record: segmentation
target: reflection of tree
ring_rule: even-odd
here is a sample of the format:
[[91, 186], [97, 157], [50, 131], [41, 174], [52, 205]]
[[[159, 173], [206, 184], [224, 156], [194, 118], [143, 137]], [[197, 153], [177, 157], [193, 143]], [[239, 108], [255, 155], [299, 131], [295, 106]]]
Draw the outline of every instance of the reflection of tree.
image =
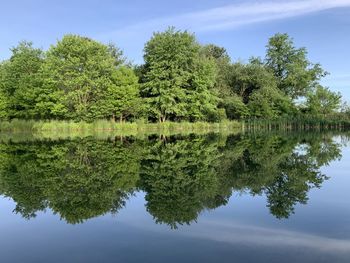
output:
[[212, 208], [223, 204], [227, 202], [226, 196], [221, 196], [216, 175], [214, 166], [218, 157], [218, 150], [216, 142], [205, 140], [205, 138], [188, 138], [190, 139], [177, 141], [173, 140], [165, 143], [161, 142], [154, 142], [148, 149], [147, 154], [142, 161], [141, 166], [140, 184], [142, 188], [146, 193], [147, 209], [155, 218], [157, 222], [169, 224], [171, 227], [176, 228], [177, 224], [187, 224], [196, 219], [200, 212], [206, 208]]
[[47, 180], [50, 176], [50, 171], [48, 171], [40, 156], [45, 155], [51, 145], [41, 144], [42, 143], [35, 144], [29, 143], [25, 145], [21, 144], [18, 145], [10, 143], [5, 145], [1, 145], [0, 170], [0, 174], [1, 178], [0, 183], [0, 190], [1, 194], [11, 197], [16, 203], [15, 212], [22, 214], [26, 218], [34, 217], [37, 211], [43, 210], [47, 207], [47, 203], [44, 192], [45, 185]]
[[89, 140], [69, 145], [65, 153], [65, 157], [60, 160], [60, 167], [63, 168], [58, 176], [53, 177], [52, 184], [48, 192], [48, 198], [53, 201], [49, 204], [54, 212], [58, 213], [69, 222], [77, 222], [103, 214], [110, 211], [115, 212], [124, 206], [124, 201], [127, 197], [129, 193], [133, 190], [138, 179], [138, 164], [137, 155], [133, 155], [134, 147], [126, 147], [123, 145], [116, 145], [106, 142], [103, 143]]
[[[328, 140], [326, 144], [324, 139], [317, 142], [313, 139], [310, 143], [309, 138], [272, 136], [264, 136], [256, 138], [244, 138], [240, 141], [248, 140], [247, 147], [243, 152], [241, 156], [233, 159], [229, 168], [227, 168], [230, 174], [233, 189], [248, 191], [254, 195], [266, 194], [268, 205], [272, 214], [279, 218], [288, 218], [294, 211], [294, 207], [297, 203], [306, 204], [307, 200], [307, 194], [311, 188], [319, 188], [324, 180], [328, 178], [319, 171], [321, 166], [329, 163], [330, 161], [340, 157], [340, 152], [339, 145], [335, 144], [332, 140]], [[307, 146], [308, 151], [304, 152], [296, 147], [301, 142]]]
[[202, 210], [214, 209], [227, 203], [233, 191], [244, 191], [254, 195], [266, 195], [270, 212], [278, 218], [287, 218], [294, 212], [294, 208], [298, 203], [303, 204], [307, 202], [310, 189], [319, 187], [326, 178], [320, 171], [320, 167], [340, 157], [340, 146], [332, 140], [332, 136], [292, 135], [268, 134], [270, 135], [239, 135], [226, 137], [215, 135], [203, 136], [171, 137], [158, 139], [153, 137], [143, 141], [127, 139], [112, 141], [100, 141], [90, 138], [68, 141], [50, 141], [17, 143], [11, 142], [0, 144], [0, 194], [10, 197], [16, 202], [15, 212], [22, 214], [26, 218], [34, 217], [37, 212], [50, 208], [69, 223], [77, 223], [109, 212], [116, 213], [125, 205], [125, 200], [137, 189], [145, 191], [147, 211], [155, 218], [156, 222], [167, 224], [174, 228], [182, 224], [189, 224], [197, 219]]
[[101, 215], [107, 212], [115, 212], [123, 206], [126, 198], [135, 188], [138, 177], [139, 162], [134, 154], [137, 149], [132, 145], [128, 146], [106, 142], [88, 140], [76, 141], [62, 143], [37, 145], [21, 145], [19, 150], [12, 150], [20, 147], [11, 144], [7, 146], [10, 162], [2, 165], [1, 179], [2, 185], [2, 193], [13, 198], [17, 204], [16, 211], [27, 217], [35, 216], [35, 212], [49, 207], [70, 223], [77, 223], [89, 218]]
[[340, 159], [341, 157], [341, 146], [339, 143], [335, 143], [331, 136], [327, 135], [329, 136], [322, 136], [311, 138], [308, 141], [309, 146], [308, 149], [308, 155], [310, 158], [314, 158], [319, 166], [329, 165], [330, 162], [336, 159]]
[[308, 199], [307, 194], [310, 189], [316, 187], [320, 187], [322, 183], [326, 178], [319, 170], [319, 166], [307, 156], [293, 153], [282, 161], [278, 166], [280, 170], [275, 175], [273, 182], [266, 186], [264, 190], [268, 199], [268, 206], [272, 214], [279, 218], [286, 218], [290, 216], [290, 214], [294, 212], [294, 207], [297, 203], [306, 204]]

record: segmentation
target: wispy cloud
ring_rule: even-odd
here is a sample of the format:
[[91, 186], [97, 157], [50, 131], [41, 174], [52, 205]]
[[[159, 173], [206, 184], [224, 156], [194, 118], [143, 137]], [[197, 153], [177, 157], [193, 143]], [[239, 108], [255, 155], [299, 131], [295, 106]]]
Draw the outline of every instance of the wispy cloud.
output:
[[198, 32], [205, 31], [209, 31], [226, 30], [245, 25], [262, 22], [282, 19], [304, 15], [330, 9], [350, 6], [350, 0], [301, 0], [273, 1], [247, 1], [240, 3], [232, 4], [211, 9], [182, 14], [170, 17], [163, 17], [146, 21], [115, 30], [115, 31], [105, 33], [101, 37], [105, 38], [119, 36], [127, 36], [131, 34], [135, 34], [148, 33], [156, 30], [160, 30], [170, 25], [183, 29], [187, 29]]
[[251, 247], [270, 248], [283, 248], [288, 250], [301, 248], [306, 249], [310, 252], [322, 252], [328, 254], [337, 254], [342, 253], [350, 256], [350, 240], [333, 237], [329, 237], [316, 234], [295, 231], [276, 227], [252, 225], [232, 220], [229, 221], [217, 219], [211, 220], [206, 219], [200, 220], [198, 224], [193, 224], [190, 226], [184, 226], [175, 232], [169, 230], [167, 226], [161, 227], [153, 223], [151, 218], [147, 224], [140, 224], [140, 219], [132, 218], [125, 220], [119, 218], [120, 221], [128, 225], [142, 230], [165, 234], [177, 235], [192, 238], [225, 243], [232, 245], [242, 245]]
[[341, 239], [319, 236], [319, 235], [303, 233], [289, 230], [270, 228], [251, 225], [247, 225], [235, 222], [215, 221], [207, 221], [202, 221], [202, 227], [193, 226], [186, 231], [181, 233], [187, 236], [228, 243], [233, 244], [245, 244], [272, 247], [302, 247], [310, 249], [333, 253], [340, 253], [340, 252], [348, 254], [350, 253], [350, 241], [346, 239]]

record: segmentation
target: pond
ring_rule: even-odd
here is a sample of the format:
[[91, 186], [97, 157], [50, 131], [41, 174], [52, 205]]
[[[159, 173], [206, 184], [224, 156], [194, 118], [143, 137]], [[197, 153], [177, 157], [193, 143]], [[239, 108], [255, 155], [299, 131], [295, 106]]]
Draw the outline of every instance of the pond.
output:
[[350, 147], [348, 134], [318, 133], [257, 133], [233, 135], [222, 134], [163, 136], [158, 135], [134, 137], [99, 138], [93, 137], [66, 139], [2, 138], [0, 145], [0, 262], [274, 262], [349, 262], [350, 254]]

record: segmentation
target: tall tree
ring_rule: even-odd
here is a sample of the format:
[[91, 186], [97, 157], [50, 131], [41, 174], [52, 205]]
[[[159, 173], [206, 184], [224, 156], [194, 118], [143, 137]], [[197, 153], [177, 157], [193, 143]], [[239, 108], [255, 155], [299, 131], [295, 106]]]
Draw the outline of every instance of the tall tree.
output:
[[[88, 38], [75, 35], [67, 35], [55, 45], [51, 47], [47, 53], [47, 57], [44, 69], [45, 79], [45, 84], [48, 88], [47, 93], [42, 95], [45, 102], [54, 101], [51, 110], [51, 115], [66, 118], [73, 118], [77, 120], [92, 120], [101, 117], [101, 112], [96, 106], [107, 91], [114, 85], [112, 77], [115, 73], [117, 60], [116, 57], [115, 49], [107, 46]], [[56, 105], [60, 105], [58, 109]]]
[[224, 47], [220, 47], [213, 44], [209, 44], [203, 46], [200, 51], [202, 55], [213, 60], [214, 60], [215, 63], [217, 68], [217, 75], [215, 83], [215, 87], [219, 92], [221, 94], [228, 94], [229, 84], [230, 67], [231, 61], [226, 49]]
[[[170, 28], [164, 32], [155, 33], [150, 41], [146, 43], [144, 56], [145, 64], [142, 70], [144, 74], [142, 78], [144, 82], [142, 86], [142, 94], [148, 106], [148, 111], [153, 118], [163, 122], [169, 119], [178, 120], [188, 118], [191, 112], [202, 113], [199, 115], [192, 115], [195, 119], [199, 119], [205, 115], [204, 111], [215, 108], [215, 96], [211, 91], [212, 85], [215, 78], [214, 68], [209, 61], [199, 59], [200, 52], [200, 47], [196, 40], [194, 35], [184, 31], [176, 31], [174, 28]], [[204, 105], [198, 99], [205, 99], [205, 107], [201, 108]]]
[[204, 56], [214, 61], [216, 65], [217, 71], [217, 75], [214, 87], [220, 99], [218, 106], [225, 110], [225, 114], [227, 118], [232, 119], [238, 119], [246, 117], [249, 115], [248, 109], [243, 102], [242, 97], [237, 95], [233, 89], [232, 85], [233, 85], [232, 81], [234, 72], [230, 57], [229, 56], [226, 49], [212, 44], [202, 46], [201, 52]]
[[307, 50], [304, 48], [297, 48], [294, 46], [293, 39], [290, 38], [288, 34], [281, 34], [279, 33], [270, 38], [268, 44], [267, 43], [266, 65], [273, 73], [276, 78], [277, 78], [278, 88], [284, 92], [293, 99], [296, 99], [301, 96], [306, 96], [311, 90], [317, 86], [319, 80], [327, 74], [321, 67], [320, 64], [314, 64], [309, 61], [307, 57]]
[[312, 114], [327, 114], [334, 113], [335, 111], [340, 109], [341, 103], [341, 94], [339, 93], [333, 92], [331, 91], [327, 88], [320, 86], [318, 86], [315, 91], [309, 94], [307, 98], [306, 105], [307, 110]]
[[101, 118], [108, 117], [114, 120], [117, 118], [121, 121], [127, 118], [131, 115], [136, 116], [141, 107], [140, 103], [141, 103], [139, 92], [139, 86], [138, 79], [134, 72], [130, 67], [122, 66], [113, 72], [112, 79], [114, 85], [109, 85], [104, 95], [95, 106], [92, 107], [94, 111], [101, 111]]
[[36, 100], [41, 85], [40, 78], [38, 73], [44, 60], [43, 50], [36, 48], [34, 48], [31, 42], [24, 41], [19, 43], [19, 45], [11, 49], [12, 54], [10, 59], [2, 63], [0, 70], [0, 95], [1, 93], [0, 106], [1, 116], [11, 118], [21, 118], [26, 119], [31, 118], [35, 118], [36, 116], [35, 108]]

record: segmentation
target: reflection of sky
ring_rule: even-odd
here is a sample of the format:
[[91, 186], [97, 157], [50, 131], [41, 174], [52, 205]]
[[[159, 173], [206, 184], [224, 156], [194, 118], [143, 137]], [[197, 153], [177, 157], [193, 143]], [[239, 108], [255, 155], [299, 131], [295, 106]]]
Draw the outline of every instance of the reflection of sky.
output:
[[164, 225], [155, 225], [151, 216], [146, 211], [143, 193], [139, 193], [126, 204], [126, 208], [122, 210], [115, 216], [109, 215], [90, 220], [80, 225], [68, 225], [57, 216], [50, 213], [39, 213], [37, 218], [28, 221], [12, 213], [15, 203], [6, 199], [0, 199], [0, 262], [97, 262], [131, 262], [204, 262], [347, 262], [350, 255], [350, 194], [350, 178], [348, 174], [350, 166], [350, 147], [343, 150], [343, 158], [341, 162], [335, 161], [329, 167], [323, 168], [323, 172], [330, 176], [330, 180], [324, 182], [321, 189], [315, 189], [310, 192], [308, 205], [298, 205], [294, 215], [288, 220], [277, 220], [269, 213], [264, 196], [256, 197], [234, 193], [228, 205], [212, 211], [203, 212], [196, 223], [190, 226], [184, 226], [175, 231]]

